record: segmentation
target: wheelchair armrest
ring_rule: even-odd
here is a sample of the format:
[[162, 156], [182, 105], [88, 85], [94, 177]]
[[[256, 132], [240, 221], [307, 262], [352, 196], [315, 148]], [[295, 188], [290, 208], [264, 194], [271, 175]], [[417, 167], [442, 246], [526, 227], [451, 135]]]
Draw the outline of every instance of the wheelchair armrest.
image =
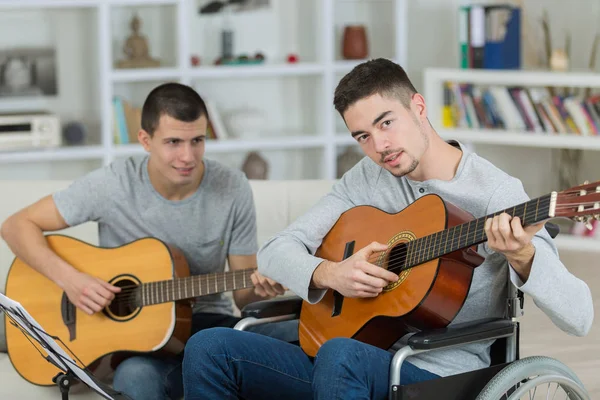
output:
[[545, 227], [547, 231], [552, 238], [556, 238], [560, 231], [560, 229], [559, 225], [550, 222], [546, 222], [545, 225]]
[[423, 331], [415, 334], [409, 338], [408, 345], [415, 350], [430, 350], [473, 342], [510, 336], [515, 333], [516, 327], [512, 321], [505, 319], [484, 319], [455, 325], [450, 327], [428, 331]]
[[242, 318], [250, 317], [259, 318], [268, 318], [276, 316], [295, 314], [297, 319], [299, 317], [302, 303], [302, 298], [296, 296], [291, 297], [285, 297], [255, 302], [247, 305], [241, 310], [241, 314]]

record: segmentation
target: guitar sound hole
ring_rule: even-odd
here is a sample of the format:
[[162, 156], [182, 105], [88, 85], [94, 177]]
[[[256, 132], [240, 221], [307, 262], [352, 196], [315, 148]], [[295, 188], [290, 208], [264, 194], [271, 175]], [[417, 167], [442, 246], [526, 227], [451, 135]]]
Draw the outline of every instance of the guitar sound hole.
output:
[[139, 302], [138, 298], [139, 286], [137, 282], [129, 279], [123, 279], [116, 282], [112, 282], [113, 285], [121, 288], [121, 292], [116, 294], [115, 297], [108, 307], [108, 313], [110, 317], [121, 319], [134, 316], [139, 310]]
[[407, 252], [407, 243], [399, 243], [392, 248], [389, 253], [389, 256], [386, 263], [386, 268], [394, 273], [398, 274], [402, 271], [401, 269], [405, 264]]

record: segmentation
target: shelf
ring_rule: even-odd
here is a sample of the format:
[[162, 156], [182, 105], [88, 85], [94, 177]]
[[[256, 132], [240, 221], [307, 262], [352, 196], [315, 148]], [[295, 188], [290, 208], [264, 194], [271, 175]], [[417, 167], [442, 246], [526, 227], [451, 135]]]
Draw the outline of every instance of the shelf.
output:
[[324, 69], [322, 65], [314, 63], [304, 63], [302, 64], [246, 65], [234, 66], [217, 66], [195, 67], [191, 68], [186, 72], [176, 67], [154, 68], [124, 69], [114, 69], [111, 74], [111, 80], [114, 82], [136, 82], [170, 80], [171, 79], [178, 80], [185, 76], [197, 79], [218, 78], [276, 77], [289, 76], [300, 76], [319, 75], [323, 73]]
[[53, 149], [34, 149], [26, 151], [12, 151], [0, 152], [0, 164], [10, 163], [29, 162], [59, 161], [70, 160], [101, 159], [104, 157], [105, 153], [102, 146], [76, 146], [72, 147], [65, 147]]
[[600, 240], [592, 237], [580, 237], [572, 235], [566, 234], [559, 234], [554, 240], [555, 243], [559, 251], [569, 251], [592, 252], [600, 252]]
[[52, 1], [44, 0], [2, 0], [0, 3], [0, 9], [13, 8], [23, 9], [24, 8], [85, 8], [96, 7], [104, 2], [101, 0], [56, 0]]
[[349, 145], [354, 144], [358, 146], [358, 142], [353, 138], [349, 132], [347, 133], [337, 133], [335, 137], [334, 142], [339, 145]]
[[[71, 109], [68, 119], [88, 122], [101, 134], [96, 138], [103, 146], [48, 150], [29, 149], [0, 153], [0, 164], [25, 166], [30, 163], [60, 160], [91, 160], [89, 168], [98, 160], [107, 165], [117, 157], [145, 153], [140, 144], [114, 145], [112, 99], [118, 95], [140, 107], [151, 88], [164, 82], [180, 82], [196, 88], [206, 96], [211, 96], [217, 104], [227, 104], [227, 109], [236, 110], [251, 104], [262, 112], [277, 112], [272, 121], [276, 125], [290, 121], [315, 120], [308, 132], [296, 131], [274, 132], [270, 135], [254, 136], [237, 135], [227, 140], [207, 141], [207, 154], [225, 153], [225, 159], [236, 159], [232, 155], [254, 150], [278, 153], [273, 155], [277, 163], [287, 164], [288, 155], [300, 153], [302, 161], [312, 165], [320, 178], [333, 179], [336, 175], [336, 138], [332, 131], [337, 114], [332, 107], [319, 107], [320, 103], [330, 97], [337, 78], [365, 60], [343, 60], [339, 54], [337, 0], [323, 0], [271, 7], [267, 13], [237, 17], [236, 26], [247, 37], [245, 53], [253, 54], [253, 42], [263, 43], [264, 51], [276, 49], [282, 42], [287, 51], [301, 54], [300, 62], [288, 63], [284, 57], [268, 57], [262, 64], [214, 65], [213, 60], [219, 52], [211, 35], [220, 35], [219, 21], [207, 25], [198, 20], [198, 2], [191, 0], [0, 0], [0, 11], [36, 11], [34, 17], [43, 22], [41, 31], [54, 31], [58, 22], [61, 41], [73, 37], [76, 45], [85, 47], [87, 64], [76, 68], [78, 72], [92, 71], [98, 83], [83, 89], [98, 102], [91, 107], [63, 107], [63, 99], [43, 98], [0, 98], [0, 112], [47, 110], [61, 115]], [[142, 33], [149, 39], [151, 51], [164, 60], [161, 66], [154, 68], [116, 69], [118, 48], [130, 32], [131, 12], [139, 7]], [[396, 59], [402, 56], [407, 45], [403, 9], [407, 0], [386, 0], [385, 10], [398, 10], [385, 14], [400, 23], [390, 25], [378, 43]], [[313, 34], [303, 38], [302, 20], [310, 17]], [[64, 91], [80, 90], [76, 83], [82, 79], [73, 74], [73, 82], [68, 81]], [[360, 13], [360, 5], [344, 4], [347, 14]], [[83, 42], [73, 36], [82, 26], [88, 28]], [[189, 57], [195, 53], [201, 57], [200, 65], [192, 66]], [[291, 169], [281, 174], [297, 177], [305, 173]], [[263, 96], [256, 101], [256, 84], [265, 90]], [[356, 143], [349, 136], [339, 143]], [[231, 90], [239, 90], [231, 100]], [[60, 167], [53, 177], [63, 173]], [[291, 105], [293, 113], [287, 107], [282, 101]], [[369, 21], [369, 25], [377, 25], [376, 21]], [[52, 18], [45, 27], [47, 16]]]
[[[206, 143], [206, 153], [222, 153], [242, 151], [261, 150], [261, 151], [272, 150], [290, 150], [325, 147], [326, 138], [322, 136], [306, 136], [277, 137], [266, 139], [240, 140], [234, 140], [236, 139], [217, 141], [219, 140], [208, 140]], [[128, 144], [126, 145], [118, 145], [115, 149], [115, 155], [123, 157], [132, 155], [146, 153], [141, 145], [135, 144]]]
[[162, 5], [172, 5], [176, 4], [181, 0], [50, 0], [2, 0], [0, 3], [0, 9], [5, 8], [81, 8], [86, 8], [97, 7], [103, 4], [108, 4], [114, 6], [139, 6]]
[[464, 142], [513, 146], [520, 146], [544, 148], [561, 148], [591, 150], [600, 150], [600, 137], [593, 136], [591, 137], [586, 136], [543, 134], [530, 132], [513, 132], [501, 130], [480, 130], [458, 129], [438, 129], [437, 131], [442, 138], [447, 139], [455, 139], [459, 141]]
[[180, 2], [182, 0], [108, 0], [104, 1], [114, 6], [141, 6], [162, 5], [174, 5]]
[[307, 75], [319, 75], [324, 72], [324, 68], [321, 64], [313, 63], [299, 63], [297, 64], [267, 64], [245, 65], [239, 65], [233, 66], [229, 65], [217, 66], [208, 66], [192, 67], [189, 71], [189, 76], [193, 78], [233, 78], [256, 77], [304, 76]]
[[361, 59], [359, 60], [341, 60], [335, 61], [333, 69], [337, 72], [341, 72], [345, 73], [349, 72], [356, 66], [368, 60], [364, 59]]
[[449, 81], [488, 85], [540, 86], [547, 86], [560, 87], [564, 86], [575, 87], [600, 87], [600, 74], [591, 72], [556, 72], [541, 70], [498, 70], [476, 69], [445, 69], [431, 68], [425, 70], [425, 81]]
[[128, 69], [113, 69], [111, 73], [111, 80], [114, 82], [144, 82], [149, 81], [178, 80], [181, 78], [182, 74], [181, 69], [165, 67], [163, 68], [150, 68]]

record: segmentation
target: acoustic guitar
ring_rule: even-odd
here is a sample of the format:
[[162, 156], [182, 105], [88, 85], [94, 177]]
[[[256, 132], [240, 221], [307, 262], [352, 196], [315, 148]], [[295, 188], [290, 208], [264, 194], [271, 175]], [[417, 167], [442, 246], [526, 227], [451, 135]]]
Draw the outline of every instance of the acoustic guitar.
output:
[[[14, 259], [7, 277], [6, 295], [21, 304], [48, 334], [59, 337], [87, 368], [105, 356], [118, 352], [159, 352], [163, 354], [176, 354], [182, 351], [191, 333], [191, 298], [252, 287], [251, 275], [256, 270], [250, 269], [190, 276], [187, 261], [178, 249], [155, 238], [144, 238], [116, 248], [100, 248], [67, 236], [59, 235], [47, 235], [47, 240], [50, 246], [58, 255], [80, 271], [90, 274], [121, 288], [110, 305], [103, 310], [90, 316], [73, 305], [61, 288], [18, 258]], [[20, 375], [31, 383], [42, 385], [54, 385], [52, 379], [60, 370], [41, 357], [37, 349], [20, 330], [5, 317], [7, 347], [11, 362]]]
[[328, 260], [341, 261], [374, 241], [388, 244], [388, 250], [372, 254], [369, 262], [394, 272], [399, 276], [399, 280], [386, 286], [380, 295], [374, 298], [346, 298], [330, 289], [318, 304], [302, 303], [299, 324], [299, 336], [300, 344], [305, 353], [314, 357], [321, 345], [331, 338], [340, 337], [353, 338], [386, 350], [405, 334], [422, 330], [446, 327], [458, 313], [465, 301], [470, 288], [474, 270], [484, 259], [476, 251], [476, 246], [486, 241], [484, 226], [486, 219], [505, 212], [512, 216], [518, 216], [526, 226], [557, 217], [565, 217], [588, 223], [593, 218], [600, 219], [600, 181], [549, 194], [505, 210], [477, 219], [436, 195], [424, 196], [396, 214], [389, 214], [370, 206], [358, 206], [343, 213], [325, 237], [315, 255]]

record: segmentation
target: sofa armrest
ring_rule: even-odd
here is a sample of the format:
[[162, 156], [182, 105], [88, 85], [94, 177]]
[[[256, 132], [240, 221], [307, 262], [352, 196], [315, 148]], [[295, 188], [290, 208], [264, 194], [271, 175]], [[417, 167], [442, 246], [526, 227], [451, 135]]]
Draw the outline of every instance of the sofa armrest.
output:
[[474, 342], [492, 339], [496, 339], [513, 335], [516, 330], [516, 324], [510, 320], [504, 319], [483, 319], [440, 329], [419, 332], [410, 337], [408, 341], [408, 345], [415, 350], [430, 350]]
[[302, 298], [296, 296], [291, 297], [286, 297], [260, 301], [246, 305], [241, 311], [242, 318], [250, 317], [259, 318], [267, 318], [284, 315], [295, 315], [296, 318], [299, 318], [302, 302]]

